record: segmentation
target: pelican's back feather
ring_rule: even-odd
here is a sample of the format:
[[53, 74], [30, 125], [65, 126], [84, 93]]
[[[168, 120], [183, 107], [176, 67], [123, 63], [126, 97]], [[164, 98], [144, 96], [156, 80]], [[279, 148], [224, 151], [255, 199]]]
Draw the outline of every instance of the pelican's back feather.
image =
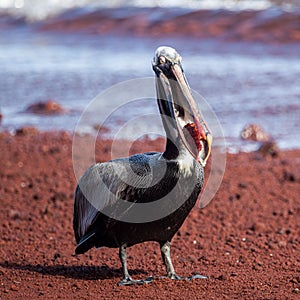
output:
[[[151, 169], [149, 166], [149, 159], [156, 161], [159, 154], [151, 152], [146, 154], [139, 154], [126, 158], [118, 159], [103, 163], [96, 164], [89, 168], [79, 181], [75, 193], [74, 214], [73, 227], [77, 244], [88, 243], [88, 240], [93, 238], [93, 230], [96, 230], [93, 225], [101, 213], [116, 205], [118, 199], [126, 199], [125, 195], [128, 191], [128, 182], [133, 186], [143, 186], [144, 182], [150, 178], [144, 179], [149, 175], [151, 180]], [[135, 202], [134, 192], [130, 201]], [[99, 234], [99, 227], [96, 232]]]

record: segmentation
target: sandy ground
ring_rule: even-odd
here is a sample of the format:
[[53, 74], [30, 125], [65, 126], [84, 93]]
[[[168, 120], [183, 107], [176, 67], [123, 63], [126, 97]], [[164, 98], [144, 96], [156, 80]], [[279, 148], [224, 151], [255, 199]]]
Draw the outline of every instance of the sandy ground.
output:
[[[228, 154], [226, 172], [221, 187], [212, 202], [204, 210], [195, 207], [172, 242], [172, 254], [175, 267], [179, 276], [200, 273], [210, 278], [191, 281], [175, 281], [159, 278], [165, 271], [161, 261], [159, 248], [156, 243], [145, 243], [129, 248], [129, 267], [133, 278], [142, 278], [152, 275], [156, 278], [151, 284], [139, 286], [117, 287], [121, 272], [117, 249], [93, 249], [84, 255], [74, 256], [75, 243], [72, 228], [73, 193], [76, 184], [72, 167], [71, 150], [72, 141], [67, 133], [21, 132], [15, 137], [2, 132], [0, 138], [0, 195], [1, 199], [0, 214], [0, 299], [191, 299], [300, 299], [300, 224], [299, 220], [300, 206], [300, 150], [280, 151], [276, 157], [265, 156], [255, 153]], [[134, 144], [134, 152], [162, 149], [162, 140]], [[97, 149], [97, 160], [108, 160], [109, 142], [104, 142]]]

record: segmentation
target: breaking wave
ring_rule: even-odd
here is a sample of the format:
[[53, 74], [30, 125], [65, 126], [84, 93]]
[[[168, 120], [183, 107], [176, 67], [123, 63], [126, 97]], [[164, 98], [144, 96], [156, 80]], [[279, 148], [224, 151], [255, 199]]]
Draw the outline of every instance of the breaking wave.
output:
[[[300, 42], [300, 9], [296, 0], [289, 7], [285, 0], [285, 6], [271, 5], [271, 1], [216, 1], [219, 5], [213, 8], [207, 4], [207, 1], [188, 1], [186, 7], [171, 7], [170, 1], [143, 1], [144, 8], [136, 5], [139, 1], [129, 1], [136, 6], [113, 5], [117, 2], [111, 2], [110, 6], [104, 4], [100, 7], [93, 0], [77, 1], [63, 1], [65, 8], [50, 6], [58, 1], [49, 0], [44, 2], [44, 8], [48, 6], [48, 16], [37, 4], [41, 1], [27, 0], [14, 0], [14, 4], [21, 3], [36, 2], [36, 7], [30, 10], [25, 5], [18, 10], [12, 7], [3, 9], [0, 15], [0, 29], [16, 26], [32, 26], [36, 29], [44, 31], [76, 32], [92, 34], [109, 34], [160, 37], [166, 35], [199, 38], [219, 38], [227, 40], [258, 41], [275, 43]], [[30, 15], [30, 11], [40, 12], [38, 17], [34, 18]], [[84, 3], [89, 5], [79, 7], [79, 3]], [[164, 6], [154, 6], [163, 2]], [[11, 3], [13, 0], [5, 0]]]

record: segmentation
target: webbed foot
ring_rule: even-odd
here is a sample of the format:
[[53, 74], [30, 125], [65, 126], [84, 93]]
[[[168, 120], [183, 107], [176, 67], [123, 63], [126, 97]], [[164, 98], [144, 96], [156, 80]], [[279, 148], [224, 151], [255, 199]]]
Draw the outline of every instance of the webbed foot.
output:
[[122, 279], [122, 280], [118, 282], [118, 286], [126, 285], [124, 286], [130, 285], [137, 284], [139, 285], [151, 283], [153, 280], [154, 279], [153, 276], [151, 276], [145, 279], [139, 280], [134, 280], [129, 276], [130, 277], [126, 277]]
[[171, 273], [171, 274], [166, 275], [168, 276], [164, 276], [161, 278], [168, 278], [174, 280], [188, 280], [190, 281], [194, 279], [207, 279], [210, 277], [198, 274], [191, 276], [184, 277], [180, 276], [175, 273]]
[[193, 275], [188, 277], [185, 277], [189, 280], [198, 279], [209, 279], [209, 277], [204, 275], [198, 274]]

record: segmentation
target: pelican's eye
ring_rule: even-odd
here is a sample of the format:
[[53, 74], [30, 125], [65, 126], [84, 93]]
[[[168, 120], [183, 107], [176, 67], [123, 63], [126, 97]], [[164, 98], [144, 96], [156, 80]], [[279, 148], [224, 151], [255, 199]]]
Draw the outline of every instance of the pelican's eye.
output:
[[163, 66], [166, 62], [166, 58], [164, 56], [160, 56], [159, 59], [159, 64], [163, 64]]
[[178, 117], [184, 118], [184, 110], [182, 106], [175, 104], [174, 107], [174, 109], [176, 117], [180, 118]]

